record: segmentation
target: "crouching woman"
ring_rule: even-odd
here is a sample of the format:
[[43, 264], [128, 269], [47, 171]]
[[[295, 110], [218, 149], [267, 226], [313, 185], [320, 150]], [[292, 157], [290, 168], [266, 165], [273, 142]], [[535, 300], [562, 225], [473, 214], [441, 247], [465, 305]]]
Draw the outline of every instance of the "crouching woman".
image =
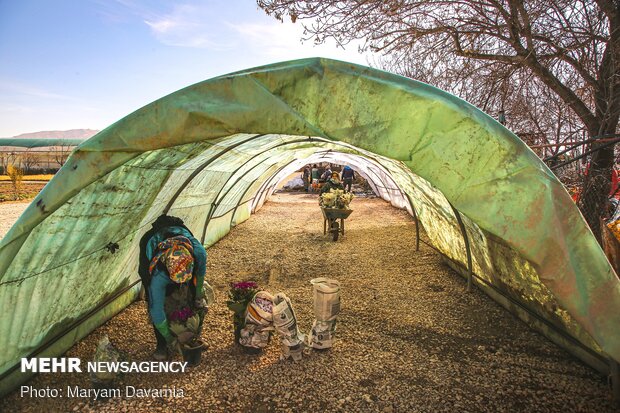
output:
[[203, 295], [203, 285], [210, 288], [204, 280], [206, 269], [207, 254], [205, 248], [192, 234], [179, 218], [163, 215], [154, 222], [152, 228], [140, 240], [140, 254], [139, 273], [147, 294], [148, 309], [153, 326], [157, 342], [157, 346], [153, 356], [154, 360], [162, 361], [167, 359], [171, 354], [179, 351], [179, 344], [170, 330], [165, 310], [166, 298], [172, 295], [184, 296], [192, 309], [200, 315], [200, 330], [207, 311], [206, 301]]

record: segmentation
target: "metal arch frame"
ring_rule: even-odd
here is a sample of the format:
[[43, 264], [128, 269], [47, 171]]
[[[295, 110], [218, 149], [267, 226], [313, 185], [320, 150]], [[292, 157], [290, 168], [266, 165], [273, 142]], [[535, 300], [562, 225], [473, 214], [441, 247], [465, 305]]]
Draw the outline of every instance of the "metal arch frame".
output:
[[177, 190], [173, 196], [170, 199], [163, 211], [164, 216], [165, 214], [166, 216], [176, 201], [178, 197], [192, 180], [209, 165], [216, 160], [226, 153], [252, 140], [268, 135], [269, 134], [258, 134], [251, 137], [226, 148], [219, 152], [197, 168], [192, 173], [183, 183]]
[[[363, 154], [357, 150], [350, 148], [348, 149], [358, 153], [354, 154], [362, 158], [380, 170], [387, 170], [387, 168], [379, 161], [373, 157], [368, 155]], [[379, 182], [383, 184], [384, 189], [393, 191], [398, 190], [404, 198], [402, 191], [396, 182], [390, 177], [392, 176], [388, 173], [385, 175], [390, 178], [391, 182], [395, 186], [392, 188], [387, 186], [385, 181], [373, 170], [371, 170], [375, 176], [379, 179]], [[326, 152], [347, 154], [348, 153], [330, 149]], [[346, 147], [348, 146], [338, 142], [333, 142], [338, 145]]]
[[255, 212], [256, 208], [260, 202], [260, 201], [264, 194], [268, 193], [271, 184], [274, 178], [283, 170], [299, 159], [295, 158], [294, 160], [286, 164], [281, 167], [263, 183], [257, 192], [255, 196], [258, 195], [257, 202], [251, 212]]
[[[386, 182], [378, 175], [376, 171], [370, 168], [369, 167], [369, 172], [373, 172], [371, 173], [376, 177], [383, 188], [387, 190], [392, 189], [388, 187], [387, 188]], [[365, 160], [370, 164], [377, 167], [381, 168], [382, 165], [377, 165], [372, 162], [366, 158], [362, 155], [357, 155], [356, 153], [356, 155]], [[338, 154], [339, 153], [346, 154], [345, 152], [335, 151], [331, 149], [325, 151], [324, 150], [325, 154], [332, 153]]]
[[[234, 220], [238, 206], [243, 204], [242, 200], [248, 191], [252, 186], [260, 177], [257, 177], [244, 191], [240, 196], [239, 201], [233, 210], [229, 226], [232, 227], [232, 223]], [[299, 160], [296, 158], [279, 168], [270, 178], [265, 181], [270, 182], [278, 173], [286, 167]], [[276, 164], [274, 162], [270, 167]], [[256, 211], [253, 208], [252, 212]], [[259, 194], [258, 190], [256, 194]], [[263, 187], [263, 185], [260, 186]], [[259, 190], [260, 192], [260, 187]]]
[[[393, 191], [398, 190], [402, 198], [408, 200], [416, 225], [416, 251], [419, 251], [420, 236], [419, 233], [419, 222], [415, 208], [411, 199], [408, 193], [404, 192], [391, 176], [391, 175], [385, 166], [373, 157], [361, 153], [353, 148], [349, 148], [354, 152], [352, 155], [357, 156], [361, 158], [384, 173], [390, 180], [394, 187], [388, 187], [386, 183], [378, 173], [372, 168], [367, 168], [378, 180], [384, 189]], [[257, 205], [259, 205], [264, 194], [268, 193], [271, 188], [271, 181], [287, 166], [294, 162], [294, 160], [279, 170], [267, 181], [263, 184], [257, 193], [259, 195], [252, 212], [254, 212]], [[332, 149], [326, 149], [328, 150], [318, 151], [314, 154], [318, 154], [322, 152], [326, 155], [330, 153], [350, 155], [350, 154]], [[347, 147], [347, 146], [339, 142], [334, 142], [321, 138], [308, 138], [310, 139]], [[234, 217], [234, 213], [231, 219], [231, 224]]]
[[[381, 172], [385, 173], [386, 177], [389, 177], [393, 187], [388, 187], [385, 182], [374, 170], [370, 169], [379, 180], [384, 185], [383, 188], [389, 191], [398, 191], [403, 199], [407, 198], [404, 192], [392, 177], [387, 167], [386, 167], [378, 160], [371, 156], [361, 154], [357, 155], [361, 157], [372, 165], [378, 168]], [[345, 154], [347, 153], [336, 151], [331, 152], [337, 153], [341, 153]], [[352, 150], [359, 153], [359, 151], [352, 149]], [[413, 212], [413, 206], [412, 209]]]
[[[341, 146], [349, 149], [354, 152], [353, 154], [358, 156], [364, 159], [373, 165], [381, 170], [387, 170], [380, 161], [369, 155], [364, 154], [355, 148], [350, 147], [350, 146], [338, 141], [332, 141], [324, 138], [318, 137], [308, 137], [309, 141], [318, 141], [327, 143], [332, 144], [336, 146]], [[402, 191], [398, 185], [394, 180], [389, 173], [386, 173], [386, 177], [389, 177], [393, 186], [393, 188], [388, 187], [383, 179], [373, 170], [373, 174], [377, 177], [380, 183], [383, 184], [383, 188], [387, 190], [398, 190], [404, 200], [405, 197]], [[345, 152], [343, 152], [332, 149], [327, 149], [327, 150], [315, 152], [318, 153], [322, 152], [331, 153], [337, 153], [348, 154]]]
[[466, 250], [467, 262], [467, 292], [471, 291], [472, 287], [473, 269], [471, 249], [467, 232], [461, 216], [458, 210], [448, 201], [450, 206], [451, 207], [456, 218], [462, 234], [464, 241]]
[[[396, 188], [400, 193], [402, 197], [407, 199], [411, 208], [413, 217], [415, 221], [416, 225], [416, 251], [419, 251], [419, 244], [420, 240], [419, 229], [419, 222], [416, 211], [411, 197], [408, 192], [404, 192], [391, 176], [391, 175], [385, 166], [381, 163], [372, 157], [367, 157], [370, 159], [378, 164], [378, 165], [375, 164], [377, 167], [385, 169], [387, 173], [386, 175], [391, 178], [392, 182]], [[385, 189], [391, 189], [390, 187]], [[408, 170], [404, 172], [409, 172]], [[409, 178], [411, 179], [408, 173]]]
[[256, 193], [254, 197], [256, 201], [252, 207], [251, 213], [255, 213], [257, 207], [264, 192], [268, 186], [268, 184], [270, 184], [272, 179], [284, 169], [288, 166], [292, 164], [294, 162], [290, 162], [288, 165], [284, 165], [278, 169], [275, 173], [263, 182]]
[[[201, 242], [205, 241], [207, 227], [213, 217], [218, 206], [234, 186], [238, 182], [249, 172], [262, 163], [260, 162], [241, 175], [222, 197], [219, 196], [235, 174], [242, 168], [257, 157], [276, 148], [290, 144], [316, 141], [343, 147], [351, 150], [353, 155], [357, 156], [384, 172], [392, 187], [387, 187], [387, 182], [372, 168], [368, 169], [376, 178], [385, 190], [392, 191], [397, 190], [403, 199], [407, 199], [412, 211], [416, 225], [416, 251], [419, 251], [419, 221], [410, 195], [401, 189], [380, 161], [369, 155], [362, 153], [358, 150], [338, 141], [333, 141], [320, 137], [310, 137], [279, 143], [254, 155], [233, 171], [214, 198], [206, 218], [202, 233]], [[163, 213], [167, 214], [185, 188], [207, 167], [226, 153], [246, 143], [269, 134], [258, 134], [224, 149], [196, 168], [177, 190], [164, 209]], [[265, 182], [257, 192], [258, 198], [256, 203], [252, 209], [252, 213], [265, 194], [269, 192], [273, 179], [285, 168], [297, 160], [297, 158], [282, 167], [269, 178]], [[323, 151], [326, 155], [330, 153], [337, 154], [348, 154], [334, 149], [328, 149]], [[468, 250], [468, 263], [472, 262], [466, 232], [464, 236]], [[236, 212], [238, 204], [233, 211], [232, 221]], [[242, 195], [240, 201], [246, 195], [247, 189]], [[460, 216], [456, 216], [461, 226]], [[248, 189], [254, 184], [248, 185]]]
[[[467, 233], [467, 231], [461, 217], [459, 211], [455, 209], [451, 202], [450, 205], [458, 222], [463, 235], [467, 252], [468, 264], [468, 290], [471, 285], [471, 279], [473, 272], [472, 265], [471, 250]], [[618, 363], [611, 359], [610, 358], [609, 363], [610, 369], [613, 376], [618, 376]], [[274, 177], [282, 170], [297, 160], [295, 159], [282, 167], [270, 178], [265, 182], [270, 184]], [[246, 193], [259, 178], [256, 178], [253, 182], [246, 190], [241, 196], [240, 200], [242, 200]], [[618, 382], [617, 379], [614, 383], [614, 393], [617, 398], [618, 388]], [[139, 280], [130, 285], [118, 293], [121, 294], [129, 289], [135, 285]], [[412, 210], [415, 218], [415, 211], [411, 202], [411, 198], [407, 192], [406, 194], [409, 201], [412, 206]], [[243, 142], [244, 143], [252, 139], [259, 137], [261, 135], [257, 135]], [[103, 305], [92, 310], [97, 311], [105, 305], [103, 302]], [[223, 152], [229, 152], [227, 151], [234, 148], [228, 148]], [[239, 202], [235, 208], [235, 212], [236, 210], [240, 204]], [[114, 296], [109, 299], [112, 300], [118, 296]], [[51, 343], [46, 343], [45, 347], [49, 346]], [[418, 219], [416, 218], [416, 230], [417, 226]], [[86, 318], [92, 314], [90, 313], [85, 316]], [[81, 319], [76, 321], [76, 323], [80, 323]], [[6, 371], [2, 376], [10, 372]], [[231, 222], [235, 215], [234, 211]], [[179, 193], [175, 194], [175, 200], [178, 194]], [[364, 157], [363, 155], [359, 155], [360, 157]], [[560, 329], [556, 331], [562, 332]], [[526, 307], [523, 308], [527, 311]], [[568, 336], [571, 338], [570, 333]], [[59, 338], [55, 338], [56, 341]], [[195, 177], [197, 174], [193, 176]], [[507, 297], [509, 299], [511, 298]], [[533, 314], [535, 316], [537, 315]]]
[[[378, 179], [381, 184], [376, 184], [369, 176], [367, 180], [372, 183], [373, 190], [376, 188], [382, 188], [387, 189], [382, 179], [378, 176], [374, 170], [371, 170], [374, 175], [377, 176]], [[315, 152], [314, 156], [315, 155], [322, 153], [324, 158], [326, 154], [332, 153], [342, 153], [348, 155], [350, 155], [344, 152], [335, 151], [332, 149], [327, 149], [325, 150]], [[359, 158], [363, 158], [363, 156], [361, 155], [355, 155], [361, 157]], [[368, 175], [364, 173], [363, 175], [367, 176]], [[360, 172], [358, 171], [358, 173], [362, 173]]]
[[[239, 202], [234, 206], [236, 207], [232, 208], [225, 212], [218, 215], [215, 215], [211, 217], [211, 219], [215, 219], [220, 218], [226, 215], [231, 211], [234, 211], [241, 205], [249, 201], [244, 201], [246, 202]], [[248, 187], [248, 188], [252, 186], [257, 181], [260, 176], [259, 177], [253, 180]], [[267, 169], [268, 169], [277, 164], [277, 162], [272, 164], [267, 167]], [[247, 191], [247, 187], [243, 192], [241, 196], [242, 197], [244, 196]], [[241, 201], [241, 198], [238, 200]], [[252, 199], [254, 198], [250, 198], [248, 199]], [[260, 165], [260, 162], [259, 164], [256, 165]]]
[[[163, 211], [163, 214], [167, 214], [183, 191], [191, 182], [197, 176], [208, 166], [223, 155], [232, 150], [253, 140], [265, 136], [274, 135], [276, 134], [258, 134], [251, 137], [224, 149], [196, 168], [192, 174], [187, 178], [170, 199]], [[282, 143], [262, 152], [251, 157], [245, 164], [261, 154], [276, 147], [293, 142], [293, 141], [288, 141], [290, 142]], [[317, 140], [316, 138], [310, 137], [296, 140], [294, 142], [301, 142]], [[215, 199], [219, 196], [223, 187], [227, 184], [229, 180], [227, 180], [220, 190]], [[243, 165], [234, 171], [231, 177], [243, 166]], [[284, 135], [287, 136], [296, 136], [294, 135]], [[327, 139], [326, 142], [330, 142]]]
[[[180, 195], [193, 179], [209, 165], [226, 153], [248, 142], [261, 137], [274, 134], [258, 134], [251, 137], [224, 149], [218, 153], [194, 170], [191, 175], [187, 178], [170, 199], [163, 211], [164, 215], [168, 213]], [[267, 151], [286, 144], [291, 143], [311, 142], [316, 141], [344, 147], [354, 151], [356, 155], [368, 160], [368, 162], [381, 169], [385, 169], [380, 162], [371, 156], [362, 154], [358, 150], [338, 141], [333, 141], [320, 137], [316, 137], [308, 136], [310, 137], [282, 143], [255, 155], [231, 174], [231, 177], [242, 167], [257, 156]], [[392, 178], [391, 183], [394, 184], [394, 188], [387, 187], [386, 183], [375, 171], [371, 169], [373, 173], [383, 185], [386, 190], [392, 190], [397, 189], [404, 198], [403, 192]], [[226, 184], [230, 181], [227, 180], [216, 196], [210, 211], [214, 209], [213, 207]], [[334, 151], [332, 148], [324, 152], [343, 153], [345, 152]], [[207, 225], [213, 213], [211, 211], [207, 217]], [[387, 173], [386, 176], [391, 177]]]
[[230, 174], [229, 178], [224, 183], [214, 198], [206, 218], [202, 234], [201, 242], [204, 243], [206, 236], [206, 232], [208, 225], [221, 201], [225, 198], [232, 188], [248, 173], [255, 168], [263, 163], [264, 161], [259, 162], [239, 177], [228, 189], [220, 199], [220, 195], [226, 186], [237, 172], [247, 164], [263, 154], [279, 147], [297, 143], [306, 142], [308, 138], [296, 139], [289, 141], [279, 143], [260, 152], [253, 155]]
[[416, 252], [419, 251], [420, 236], [419, 231], [419, 222], [416, 211], [414, 206], [410, 195], [406, 192], [405, 193], [410, 205], [416, 225]]
[[[255, 199], [255, 195], [254, 197], [249, 198], [242, 202], [238, 202], [235, 206], [235, 207], [228, 210], [218, 215], [213, 216], [212, 219], [215, 219], [220, 218], [226, 215], [232, 211], [234, 211], [240, 206], [250, 201]], [[241, 195], [240, 200], [241, 201], [247, 192], [251, 187], [260, 177], [260, 176], [256, 178], [255, 178]], [[298, 160], [297, 158], [285, 165], [286, 166], [287, 166], [291, 163], [296, 161]], [[276, 165], [276, 163], [272, 163], [268, 168], [270, 168], [275, 165]], [[234, 214], [231, 218], [231, 223], [234, 218]], [[282, 168], [278, 169], [281, 170]]]
[[[471, 277], [473, 273], [471, 263], [471, 253], [469, 248], [469, 244], [467, 236], [464, 225], [462, 223], [461, 218], [458, 212], [452, 205], [448, 200], [448, 202], [452, 208], [452, 209], [455, 214], [465, 240], [465, 244], [467, 249], [467, 254], [469, 258], [468, 263], [471, 265], [468, 265], [469, 272], [468, 283], [468, 291], [471, 287]], [[417, 216], [411, 196], [406, 192], [414, 217], [418, 226], [419, 220]], [[412, 177], [410, 171], [405, 171], [410, 173], [406, 174], [410, 181], [411, 181], [412, 189], [415, 189], [415, 182]], [[444, 254], [435, 247], [429, 243], [423, 241], [426, 245], [432, 248], [439, 253], [443, 255]], [[419, 230], [417, 225], [416, 227], [416, 231]], [[418, 245], [420, 244], [416, 244], [416, 252]]]
[[248, 173], [258, 166], [262, 164], [262, 161], [257, 163], [241, 175], [228, 189], [223, 196], [218, 200], [219, 196], [224, 188], [240, 168], [244, 166], [250, 161], [254, 159], [253, 157], [245, 162], [242, 166], [235, 170], [222, 186], [219, 191], [217, 195], [215, 196], [208, 213], [203, 228], [201, 242], [203, 245], [206, 237], [207, 229], [208, 225], [212, 218], [221, 202], [235, 185]]
[[[254, 204], [251, 209], [251, 213], [254, 213], [256, 210], [256, 208], [260, 202], [260, 198], [262, 197], [263, 191], [267, 184], [267, 182], [269, 182], [273, 176], [263, 182], [259, 188], [254, 198], [255, 198], [256, 202]], [[276, 174], [278, 173], [286, 167], [284, 166], [278, 170]]]

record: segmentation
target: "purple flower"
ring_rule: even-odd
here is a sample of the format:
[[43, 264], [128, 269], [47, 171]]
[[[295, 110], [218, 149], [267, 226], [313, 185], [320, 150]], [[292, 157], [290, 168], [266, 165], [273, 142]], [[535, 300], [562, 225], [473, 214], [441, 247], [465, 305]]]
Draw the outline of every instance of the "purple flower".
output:
[[231, 283], [230, 286], [231, 287], [228, 294], [230, 302], [249, 302], [257, 291], [260, 289], [257, 283], [253, 281], [242, 281], [244, 282]]
[[184, 323], [190, 318], [195, 315], [192, 309], [188, 307], [184, 307], [184, 308], [177, 310], [173, 311], [170, 315], [169, 317], [169, 321], [174, 322]]
[[233, 283], [232, 285], [232, 289], [251, 289], [258, 288], [258, 284], [256, 282], [250, 281], [246, 281], [244, 282]]

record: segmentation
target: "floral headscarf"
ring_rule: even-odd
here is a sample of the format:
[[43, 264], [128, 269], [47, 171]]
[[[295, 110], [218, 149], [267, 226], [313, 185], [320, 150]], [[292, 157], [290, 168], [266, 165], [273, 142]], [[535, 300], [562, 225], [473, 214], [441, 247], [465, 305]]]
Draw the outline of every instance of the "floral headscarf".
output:
[[182, 236], [176, 236], [167, 239], [159, 243], [154, 256], [150, 263], [149, 270], [152, 274], [159, 261], [164, 264], [168, 272], [169, 277], [173, 282], [181, 284], [192, 278], [194, 264], [193, 253], [193, 247], [190, 240], [186, 237]]

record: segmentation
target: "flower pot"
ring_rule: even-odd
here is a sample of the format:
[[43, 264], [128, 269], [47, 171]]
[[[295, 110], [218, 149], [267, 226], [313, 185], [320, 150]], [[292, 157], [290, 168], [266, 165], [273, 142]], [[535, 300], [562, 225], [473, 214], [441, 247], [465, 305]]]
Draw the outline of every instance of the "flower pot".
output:
[[182, 351], [184, 361], [188, 363], [188, 366], [196, 366], [200, 364], [201, 358], [201, 354], [204, 349], [205, 345], [202, 341], [198, 341], [196, 345], [192, 347], [185, 345], [183, 346]]

